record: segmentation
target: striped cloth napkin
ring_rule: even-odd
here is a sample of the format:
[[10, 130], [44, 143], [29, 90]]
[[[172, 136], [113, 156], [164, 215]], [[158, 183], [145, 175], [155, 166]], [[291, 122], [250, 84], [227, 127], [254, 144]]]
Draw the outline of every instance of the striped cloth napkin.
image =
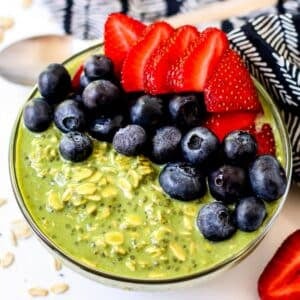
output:
[[[276, 6], [260, 10], [245, 16], [240, 16], [208, 24], [199, 24], [203, 29], [203, 26], [216, 26], [227, 32], [233, 48], [238, 51], [245, 61], [252, 75], [258, 79], [272, 95], [274, 100], [281, 109], [290, 135], [290, 139], [292, 143], [294, 168], [293, 173], [294, 180], [300, 184], [300, 0], [279, 0]], [[85, 39], [92, 39], [101, 37], [103, 33], [103, 25], [109, 12], [121, 11], [144, 21], [148, 21], [182, 12], [187, 12], [216, 1], [216, 0], [112, 0], [43, 0], [50, 8], [54, 15], [61, 23], [66, 33]]]

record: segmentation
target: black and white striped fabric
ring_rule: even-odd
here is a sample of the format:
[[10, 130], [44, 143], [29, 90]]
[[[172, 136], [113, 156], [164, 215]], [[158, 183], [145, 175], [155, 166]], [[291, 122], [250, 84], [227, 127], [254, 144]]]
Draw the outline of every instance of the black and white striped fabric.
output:
[[[279, 0], [276, 6], [254, 12], [246, 16], [241, 16], [208, 24], [199, 24], [200, 29], [207, 26], [216, 26], [227, 32], [233, 48], [240, 53], [253, 76], [259, 80], [272, 95], [274, 100], [281, 109], [289, 131], [293, 149], [294, 171], [294, 180], [300, 184], [300, 0]], [[217, 0], [86, 0], [43, 0], [51, 9], [54, 15], [59, 19], [67, 33], [85, 39], [100, 38], [103, 33], [103, 25], [108, 14], [117, 11], [124, 12], [143, 21], [151, 21], [164, 16], [190, 11], [213, 2]]]

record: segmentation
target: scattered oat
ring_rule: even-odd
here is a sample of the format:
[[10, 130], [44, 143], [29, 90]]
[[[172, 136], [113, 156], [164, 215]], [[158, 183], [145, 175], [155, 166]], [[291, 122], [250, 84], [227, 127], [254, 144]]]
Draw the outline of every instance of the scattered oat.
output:
[[29, 8], [32, 4], [33, 0], [22, 0], [22, 7], [25, 8]]
[[10, 233], [10, 238], [12, 245], [16, 247], [18, 243], [17, 240], [17, 238], [13, 230], [11, 230]]
[[14, 262], [14, 258], [15, 258], [13, 253], [9, 252], [7, 252], [2, 259], [1, 258], [0, 264], [2, 268], [6, 268], [10, 267], [13, 263]]
[[10, 17], [0, 16], [0, 27], [4, 30], [6, 30], [12, 28], [14, 25], [14, 19]]
[[43, 288], [37, 287], [33, 287], [32, 289], [31, 287], [28, 291], [29, 294], [34, 297], [43, 297], [47, 296], [49, 292], [48, 291], [48, 290]]
[[[0, 198], [0, 207], [6, 204], [7, 202], [7, 200], [2, 198]], [[0, 42], [1, 40], [1, 32], [2, 32], [0, 29]]]
[[50, 287], [50, 291], [55, 294], [60, 294], [64, 293], [69, 289], [69, 285], [68, 285], [64, 283], [58, 283], [56, 284], [55, 284]]
[[17, 239], [26, 239], [32, 236], [32, 232], [29, 226], [24, 220], [20, 219], [12, 222], [12, 230], [14, 233]]
[[54, 267], [56, 271], [60, 271], [62, 268], [62, 263], [59, 259], [55, 258], [54, 259]]
[[4, 31], [1, 27], [0, 29], [0, 42], [2, 42], [4, 38]]

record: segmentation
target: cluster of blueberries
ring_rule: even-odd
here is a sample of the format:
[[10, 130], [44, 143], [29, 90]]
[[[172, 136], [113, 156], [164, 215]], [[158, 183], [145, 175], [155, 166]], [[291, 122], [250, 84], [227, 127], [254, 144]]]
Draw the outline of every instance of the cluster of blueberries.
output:
[[[93, 146], [91, 136], [97, 140], [111, 142], [118, 153], [128, 156], [144, 154], [157, 164], [165, 164], [159, 176], [159, 182], [163, 190], [172, 198], [183, 201], [190, 201], [203, 197], [207, 190], [206, 176], [210, 193], [217, 201], [205, 205], [199, 212], [197, 222], [199, 229], [207, 239], [217, 241], [226, 239], [233, 235], [237, 228], [244, 231], [255, 231], [262, 223], [266, 215], [265, 201], [272, 201], [281, 197], [285, 192], [287, 183], [285, 172], [276, 158], [270, 155], [257, 156], [257, 141], [246, 131], [234, 131], [228, 134], [221, 144], [218, 139], [209, 129], [199, 126], [199, 122], [203, 119], [205, 112], [203, 97], [201, 93], [170, 95], [159, 97], [142, 94], [128, 94], [124, 93], [119, 82], [114, 76], [112, 60], [103, 55], [93, 55], [85, 63], [78, 90], [72, 91], [71, 77], [63, 65], [53, 64], [40, 74], [38, 82], [39, 91], [42, 97], [31, 100], [24, 108], [24, 123], [29, 130], [39, 132], [46, 130], [53, 120], [58, 129], [64, 133], [59, 145], [60, 154], [64, 159], [77, 162], [87, 159], [92, 152]], [[231, 209], [233, 203], [235, 209]]]

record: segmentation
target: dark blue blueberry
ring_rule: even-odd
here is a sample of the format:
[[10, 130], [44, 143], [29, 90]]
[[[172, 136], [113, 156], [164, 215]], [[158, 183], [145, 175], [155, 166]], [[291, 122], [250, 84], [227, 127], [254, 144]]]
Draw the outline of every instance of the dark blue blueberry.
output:
[[208, 183], [210, 191], [213, 197], [218, 200], [223, 201], [226, 203], [237, 202], [239, 199], [247, 194], [249, 190], [248, 185], [247, 175], [244, 169], [236, 166], [227, 165], [223, 165], [209, 173], [208, 178]]
[[184, 95], [176, 95], [170, 99], [169, 104], [169, 111], [171, 118], [176, 125], [180, 128], [184, 129], [188, 129], [199, 125], [202, 120], [205, 113], [204, 103], [203, 98], [203, 94], [188, 94]]
[[260, 198], [266, 201], [273, 201], [278, 199], [285, 193], [287, 186], [287, 180], [285, 172], [278, 160], [274, 156], [270, 155], [261, 155], [263, 156], [258, 156], [249, 169], [249, 174], [251, 186], [254, 193], [256, 197]]
[[250, 197], [243, 198], [237, 203], [234, 214], [236, 224], [239, 229], [243, 231], [249, 232], [257, 230], [260, 227], [266, 216], [266, 210], [265, 205], [263, 201], [252, 196]]
[[152, 149], [151, 158], [155, 162], [161, 164], [173, 161], [177, 159], [180, 155], [180, 143], [182, 136], [180, 130], [175, 127], [170, 126], [166, 126], [158, 129], [155, 134], [152, 140]]
[[96, 80], [92, 80], [90, 79], [86, 76], [85, 75], [83, 72], [80, 77], [80, 90], [82, 91], [92, 82]]
[[221, 202], [213, 202], [203, 206], [200, 210], [197, 217], [197, 225], [200, 231], [207, 240], [214, 241], [220, 241], [225, 240], [231, 237], [236, 231], [236, 229], [232, 215], [228, 208]]
[[113, 74], [114, 72], [113, 67], [113, 63], [110, 58], [109, 58], [104, 55], [98, 54], [100, 55], [93, 55], [85, 62], [84, 66], [84, 70], [86, 77], [93, 80], [98, 79], [105, 79], [109, 80], [109, 79], [113, 78]]
[[25, 106], [23, 113], [23, 118], [25, 126], [31, 131], [36, 132], [41, 132], [47, 129], [50, 125], [52, 121], [53, 117], [53, 113], [51, 108], [48, 103], [41, 98], [37, 98], [32, 100]]
[[82, 105], [82, 95], [77, 93], [75, 93], [71, 95], [70, 98], [71, 99], [77, 102], [81, 105]]
[[255, 140], [252, 135], [247, 132], [243, 131], [238, 131], [238, 130], [230, 133], [224, 138], [223, 143], [223, 147], [225, 156], [230, 163], [237, 165], [246, 165], [254, 159], [256, 155], [257, 149], [257, 144]]
[[115, 115], [117, 116], [109, 117], [101, 116], [96, 118], [91, 121], [88, 128], [88, 132], [89, 132], [91, 136], [98, 140], [103, 141], [111, 142], [115, 133], [125, 124], [125, 119], [123, 115]]
[[159, 182], [162, 188], [170, 197], [178, 200], [187, 201], [195, 200], [201, 198], [206, 192], [206, 185], [204, 176], [200, 170], [187, 163], [180, 162], [178, 163], [171, 163], [166, 165], [161, 172], [159, 176]]
[[98, 80], [92, 82], [84, 89], [83, 94], [83, 100], [84, 106], [88, 109], [92, 111], [96, 111], [102, 113], [113, 111], [120, 101], [121, 93], [118, 87], [109, 81], [105, 80]]
[[142, 152], [147, 140], [147, 136], [145, 131], [141, 126], [137, 125], [129, 125], [125, 127], [118, 130], [115, 135], [113, 139], [113, 146], [116, 151], [121, 154], [128, 156], [134, 156], [139, 154]]
[[130, 114], [131, 122], [138, 125], [142, 126], [146, 130], [150, 129], [154, 129], [158, 127], [164, 120], [164, 110], [163, 103], [162, 99], [152, 96], [148, 95], [140, 96], [132, 106], [130, 110]]
[[208, 129], [204, 127], [197, 127], [192, 129], [188, 132], [186, 134], [183, 138], [181, 142], [181, 147], [184, 159], [188, 162], [194, 165], [201, 165], [206, 164], [214, 157], [218, 150], [219, 145], [219, 141], [215, 134]]
[[38, 84], [39, 90], [42, 96], [45, 97], [48, 102], [52, 104], [59, 102], [67, 96], [71, 89], [71, 78], [68, 72], [63, 65], [59, 64], [50, 64], [39, 76], [38, 80]]
[[85, 117], [84, 113], [80, 107], [80, 104], [74, 100], [65, 100], [56, 107], [54, 114], [54, 122], [58, 129], [59, 129], [63, 132], [66, 133], [70, 131], [81, 131], [85, 129]]
[[93, 149], [93, 145], [91, 140], [86, 134], [79, 132], [70, 132], [66, 134], [62, 137], [62, 138], [59, 145], [59, 149], [60, 153], [64, 159], [74, 162], [79, 162], [83, 161], [88, 158], [91, 154]]

